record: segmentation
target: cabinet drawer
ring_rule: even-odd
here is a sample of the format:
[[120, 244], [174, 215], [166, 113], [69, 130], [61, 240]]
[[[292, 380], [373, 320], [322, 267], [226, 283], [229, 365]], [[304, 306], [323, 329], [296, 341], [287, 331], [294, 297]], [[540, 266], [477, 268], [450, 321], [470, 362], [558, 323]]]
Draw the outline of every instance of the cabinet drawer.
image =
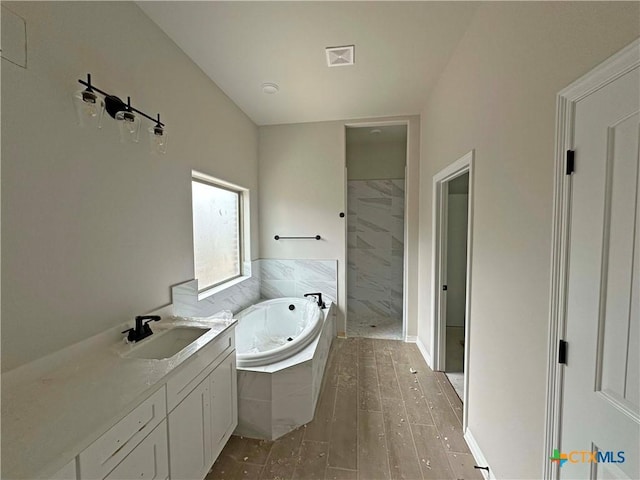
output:
[[235, 327], [232, 327], [226, 332], [211, 342], [197, 353], [184, 365], [180, 367], [178, 372], [167, 382], [167, 411], [172, 411], [210, 372], [229, 352], [235, 349]]
[[168, 453], [168, 447], [166, 421], [164, 419], [114, 470], [109, 473], [105, 480], [120, 480], [147, 479], [164, 480], [169, 478]]
[[165, 388], [162, 387], [103, 435], [79, 455], [80, 479], [102, 479], [124, 459], [166, 416]]

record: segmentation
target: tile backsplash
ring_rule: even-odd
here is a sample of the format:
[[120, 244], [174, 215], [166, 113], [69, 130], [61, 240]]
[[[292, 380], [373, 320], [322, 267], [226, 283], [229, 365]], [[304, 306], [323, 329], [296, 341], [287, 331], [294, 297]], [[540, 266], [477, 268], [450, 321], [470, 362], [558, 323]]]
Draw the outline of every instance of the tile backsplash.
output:
[[245, 271], [249, 270], [252, 274], [250, 278], [201, 300], [198, 300], [198, 285], [195, 279], [172, 287], [173, 314], [184, 316], [210, 316], [222, 310], [229, 310], [236, 313], [263, 299], [286, 297], [302, 297], [305, 293], [321, 292], [325, 300], [337, 303], [337, 260], [289, 260], [259, 259], [245, 265]]
[[261, 279], [261, 297], [267, 299], [285, 297], [302, 297], [305, 293], [316, 292], [321, 292], [326, 301], [330, 300], [337, 304], [337, 260], [297, 260], [263, 259], [260, 261]]
[[198, 283], [196, 279], [172, 287], [172, 293], [173, 311], [175, 315], [188, 316], [209, 316], [223, 310], [229, 310], [235, 313], [259, 301], [260, 297], [260, 269], [257, 264], [258, 260], [245, 264], [245, 272], [249, 274], [250, 278], [201, 300], [198, 300]]

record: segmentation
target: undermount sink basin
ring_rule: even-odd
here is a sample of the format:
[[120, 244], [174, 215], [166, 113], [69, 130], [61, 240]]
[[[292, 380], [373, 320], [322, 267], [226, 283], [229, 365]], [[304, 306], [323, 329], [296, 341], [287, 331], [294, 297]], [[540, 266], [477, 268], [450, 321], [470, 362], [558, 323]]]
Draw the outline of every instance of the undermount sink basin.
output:
[[130, 351], [125, 354], [126, 357], [149, 359], [165, 359], [171, 357], [185, 348], [210, 330], [206, 328], [188, 327], [176, 327], [164, 332], [157, 333], [141, 341], [139, 345], [134, 346]]

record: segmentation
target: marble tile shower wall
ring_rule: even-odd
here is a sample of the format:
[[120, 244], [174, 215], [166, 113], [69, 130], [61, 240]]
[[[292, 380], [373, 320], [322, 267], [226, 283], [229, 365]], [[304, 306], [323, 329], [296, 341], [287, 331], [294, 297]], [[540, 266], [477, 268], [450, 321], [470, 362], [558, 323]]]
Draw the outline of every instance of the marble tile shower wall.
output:
[[260, 263], [261, 275], [261, 296], [267, 299], [283, 297], [302, 297], [305, 293], [316, 292], [321, 292], [326, 301], [330, 300], [337, 304], [337, 260], [291, 260], [261, 259]]
[[384, 180], [348, 180], [348, 258], [347, 273], [348, 293], [347, 306], [350, 317], [363, 321], [376, 317], [392, 318], [402, 322], [404, 227], [404, 179], [388, 179]]
[[246, 265], [252, 273], [251, 278], [199, 301], [197, 280], [192, 280], [172, 287], [173, 310], [175, 315], [190, 316], [210, 316], [222, 310], [229, 310], [236, 313], [263, 299], [286, 297], [302, 297], [305, 293], [321, 292], [326, 301], [332, 301], [337, 304], [337, 260], [284, 260], [260, 259]]

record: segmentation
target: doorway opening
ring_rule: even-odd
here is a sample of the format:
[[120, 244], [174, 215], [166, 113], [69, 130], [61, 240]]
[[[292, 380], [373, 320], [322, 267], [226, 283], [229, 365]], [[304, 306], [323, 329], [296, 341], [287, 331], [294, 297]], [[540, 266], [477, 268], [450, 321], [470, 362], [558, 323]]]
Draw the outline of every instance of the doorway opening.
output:
[[444, 371], [459, 397], [463, 399], [465, 319], [466, 279], [467, 240], [468, 226], [468, 185], [469, 174], [467, 172], [445, 183], [443, 187], [447, 189], [446, 222], [446, 265], [443, 270], [446, 274], [446, 289], [445, 326], [444, 332], [445, 338], [445, 360]]
[[464, 405], [464, 420], [466, 424], [468, 377], [469, 372], [468, 357], [469, 347], [471, 264], [472, 215], [473, 150], [434, 176], [433, 223], [434, 240], [433, 247], [433, 318], [433, 339], [432, 346], [434, 370], [444, 371]]
[[405, 192], [405, 186], [407, 150], [407, 124], [346, 126], [347, 227], [347, 336], [354, 336], [403, 340], [404, 334]]

